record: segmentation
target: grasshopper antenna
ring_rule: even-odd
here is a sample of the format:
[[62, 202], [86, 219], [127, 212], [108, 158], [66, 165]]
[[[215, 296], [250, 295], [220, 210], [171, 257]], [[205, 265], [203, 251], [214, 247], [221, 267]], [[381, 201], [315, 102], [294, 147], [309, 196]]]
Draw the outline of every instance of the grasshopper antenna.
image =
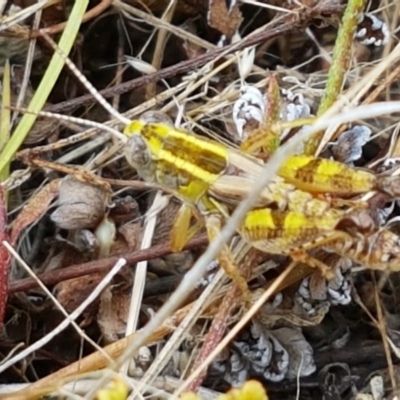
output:
[[84, 119], [71, 116], [67, 116], [62, 114], [49, 112], [45, 111], [41, 111], [35, 112], [25, 108], [9, 106], [7, 108], [23, 113], [31, 114], [36, 115], [42, 117], [50, 118], [74, 123], [90, 128], [100, 129], [101, 130], [106, 131], [117, 137], [119, 139], [124, 143], [127, 141], [127, 137], [123, 134], [117, 130], [103, 123], [101, 123]]
[[57, 45], [47, 33], [43, 30], [41, 30], [41, 34], [49, 44], [63, 59], [68, 67], [79, 80], [85, 87], [94, 97], [103, 108], [108, 112], [115, 118], [122, 122], [123, 124], [127, 125], [132, 121], [121, 114], [110, 105], [100, 94], [96, 89], [80, 71], [74, 63], [70, 59]]

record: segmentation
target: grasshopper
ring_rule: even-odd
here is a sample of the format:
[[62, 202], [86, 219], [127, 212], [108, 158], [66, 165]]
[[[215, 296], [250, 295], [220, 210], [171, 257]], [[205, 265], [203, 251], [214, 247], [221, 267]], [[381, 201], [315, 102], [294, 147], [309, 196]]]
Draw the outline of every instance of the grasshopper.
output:
[[[307, 251], [319, 247], [326, 247], [345, 256], [347, 251], [355, 261], [366, 261], [367, 266], [380, 269], [383, 261], [364, 256], [378, 245], [372, 240], [377, 233], [372, 234], [366, 242], [362, 242], [352, 233], [357, 222], [357, 210], [368, 205], [349, 201], [350, 207], [335, 207], [335, 203], [327, 197], [315, 197], [322, 194], [340, 195], [354, 195], [379, 190], [392, 193], [393, 189], [385, 190], [387, 181], [369, 171], [352, 168], [335, 161], [300, 155], [291, 157], [283, 164], [274, 180], [267, 185], [260, 198], [257, 208], [249, 212], [238, 233], [256, 248], [269, 253], [289, 255], [300, 260], [308, 260], [328, 274], [328, 270], [317, 261], [308, 256]], [[123, 152], [127, 160], [144, 180], [167, 188], [182, 200], [183, 204], [172, 230], [172, 246], [175, 251], [181, 249], [188, 239], [205, 225], [211, 240], [215, 237], [234, 206], [243, 198], [262, 167], [262, 163], [257, 159], [213, 141], [167, 125], [136, 120], [127, 126], [124, 132], [129, 138]], [[224, 249], [221, 265], [244, 291], [248, 287], [239, 275], [228, 250]], [[351, 230], [340, 226], [345, 220], [351, 221]], [[196, 224], [190, 227], [192, 215], [197, 219]], [[390, 257], [390, 249], [385, 248], [386, 254]], [[390, 236], [388, 230], [382, 236]], [[397, 263], [397, 254], [395, 250], [394, 255]], [[361, 224], [360, 229], [368, 229]], [[395, 241], [395, 235], [390, 238]]]

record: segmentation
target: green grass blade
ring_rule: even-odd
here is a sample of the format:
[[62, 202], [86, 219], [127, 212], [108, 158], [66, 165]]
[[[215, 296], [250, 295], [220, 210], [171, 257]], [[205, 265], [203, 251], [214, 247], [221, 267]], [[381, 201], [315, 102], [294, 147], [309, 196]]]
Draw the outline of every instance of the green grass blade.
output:
[[[41, 82], [34, 95], [28, 108], [30, 111], [37, 112], [42, 109], [47, 99], [59, 76], [64, 65], [64, 61], [59, 54], [54, 53]], [[1, 152], [0, 157], [0, 174], [11, 161], [13, 157], [18, 150], [25, 139], [38, 116], [31, 114], [25, 114], [22, 118], [11, 138], [5, 147]], [[69, 54], [79, 30], [80, 25], [88, 5], [88, 0], [76, 0], [64, 31], [58, 45], [65, 54]]]
[[[8, 58], [4, 67], [4, 72], [2, 86], [2, 91], [0, 119], [0, 154], [6, 146], [9, 141], [10, 137], [10, 131], [11, 127], [10, 123], [11, 119], [11, 112], [10, 108], [11, 102], [11, 74], [9, 61]], [[3, 181], [8, 178], [9, 172], [9, 163], [7, 163], [4, 168], [0, 172], [0, 181]]]

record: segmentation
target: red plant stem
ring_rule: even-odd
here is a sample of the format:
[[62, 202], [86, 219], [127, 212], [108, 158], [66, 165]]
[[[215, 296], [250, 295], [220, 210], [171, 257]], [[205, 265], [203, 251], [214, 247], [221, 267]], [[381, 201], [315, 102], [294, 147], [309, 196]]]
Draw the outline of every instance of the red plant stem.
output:
[[3, 325], [8, 295], [8, 272], [11, 258], [9, 253], [3, 245], [3, 241], [9, 241], [9, 238], [7, 230], [7, 214], [6, 201], [2, 187], [0, 185], [0, 327]]

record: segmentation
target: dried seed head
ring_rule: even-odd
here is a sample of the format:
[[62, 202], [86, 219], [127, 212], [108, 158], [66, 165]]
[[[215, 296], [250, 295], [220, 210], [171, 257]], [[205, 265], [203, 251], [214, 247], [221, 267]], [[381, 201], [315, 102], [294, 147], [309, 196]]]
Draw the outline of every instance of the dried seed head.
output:
[[59, 227], [63, 229], [83, 229], [96, 227], [100, 221], [104, 218], [107, 201], [107, 193], [102, 189], [93, 185], [79, 181], [72, 177], [66, 177], [60, 185], [59, 196], [59, 207], [51, 214], [51, 220]]
[[126, 55], [125, 54], [125, 58], [128, 64], [138, 71], [145, 74], [149, 74], [154, 73], [158, 70], [152, 65], [138, 58]]

